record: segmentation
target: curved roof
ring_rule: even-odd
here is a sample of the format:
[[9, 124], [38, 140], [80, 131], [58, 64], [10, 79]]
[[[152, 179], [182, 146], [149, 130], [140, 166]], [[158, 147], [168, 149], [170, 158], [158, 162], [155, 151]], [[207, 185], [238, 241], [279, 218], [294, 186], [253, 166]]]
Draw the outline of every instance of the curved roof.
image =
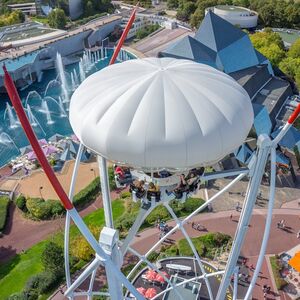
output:
[[171, 58], [147, 58], [127, 61], [120, 64], [116, 64], [103, 69], [87, 78], [78, 88], [73, 95], [70, 104], [70, 122], [75, 133], [85, 146], [108, 159], [138, 167], [147, 168], [189, 168], [202, 165], [211, 165], [233, 151], [243, 143], [253, 123], [253, 111], [250, 99], [246, 91], [234, 80], [229, 76], [211, 67], [188, 60], [179, 60]]

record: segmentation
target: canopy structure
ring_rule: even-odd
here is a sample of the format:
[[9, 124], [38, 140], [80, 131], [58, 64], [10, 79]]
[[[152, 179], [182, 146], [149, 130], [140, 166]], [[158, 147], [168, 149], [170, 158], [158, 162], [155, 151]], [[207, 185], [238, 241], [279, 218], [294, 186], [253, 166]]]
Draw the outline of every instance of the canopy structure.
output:
[[107, 67], [87, 78], [78, 88], [73, 95], [70, 104], [70, 123], [76, 135], [85, 146], [100, 155], [110, 160], [138, 167], [150, 169], [159, 168], [174, 168], [183, 169], [213, 164], [239, 147], [245, 139], [253, 123], [253, 111], [250, 99], [246, 91], [233, 79], [224, 73], [206, 65], [187, 60], [179, 60], [172, 58], [147, 58], [128, 61]]

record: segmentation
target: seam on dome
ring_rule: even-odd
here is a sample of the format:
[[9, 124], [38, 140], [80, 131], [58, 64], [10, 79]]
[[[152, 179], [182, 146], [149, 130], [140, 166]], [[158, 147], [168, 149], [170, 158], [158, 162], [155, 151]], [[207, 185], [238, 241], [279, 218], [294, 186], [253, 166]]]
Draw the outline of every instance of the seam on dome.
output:
[[[228, 121], [228, 120], [224, 114], [222, 110], [221, 112], [220, 110], [213, 102], [209, 100], [207, 96], [202, 93], [201, 92], [198, 88], [197, 90], [197, 94], [198, 93], [205, 99], [208, 104], [210, 103], [216, 108], [218, 112], [220, 112], [223, 117]], [[187, 83], [186, 84], [191, 86], [193, 89], [195, 86], [195, 84], [189, 81], [187, 81], [185, 77], [181, 74], [177, 74], [179, 78], [183, 81]], [[221, 141], [220, 146], [221, 153], [222, 153], [224, 149], [223, 144], [223, 140], [221, 134], [219, 130], [217, 130], [217, 132]], [[203, 133], [201, 129], [201, 125], [199, 124], [199, 120], [196, 118], [197, 121], [202, 134], [203, 136]], [[187, 99], [186, 97], [185, 99], [192, 109], [191, 105]]]

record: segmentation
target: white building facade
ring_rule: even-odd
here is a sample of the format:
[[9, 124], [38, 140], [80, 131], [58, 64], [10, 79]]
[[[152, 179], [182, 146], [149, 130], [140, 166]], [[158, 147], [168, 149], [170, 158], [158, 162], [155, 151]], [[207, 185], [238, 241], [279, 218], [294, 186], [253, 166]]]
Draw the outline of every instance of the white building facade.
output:
[[258, 20], [258, 16], [257, 12], [248, 9], [243, 7], [227, 5], [219, 5], [217, 6], [211, 7], [206, 9], [205, 14], [209, 11], [211, 11], [215, 14], [229, 22], [233, 25], [237, 26], [241, 28], [255, 28], [257, 25]]

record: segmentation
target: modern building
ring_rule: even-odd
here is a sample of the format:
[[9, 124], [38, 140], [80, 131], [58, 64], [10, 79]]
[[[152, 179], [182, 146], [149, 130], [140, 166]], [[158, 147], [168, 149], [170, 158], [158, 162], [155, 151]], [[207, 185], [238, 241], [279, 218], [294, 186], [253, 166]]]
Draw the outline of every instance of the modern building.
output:
[[[275, 76], [271, 65], [267, 58], [254, 48], [247, 34], [240, 29], [215, 14], [209, 10], [194, 37], [187, 36], [172, 44], [165, 50], [159, 53], [159, 56], [187, 59], [212, 66], [228, 74], [236, 80], [247, 92], [252, 101], [254, 113], [254, 121], [252, 130], [250, 135], [254, 137], [264, 133], [268, 135], [277, 130], [278, 126], [282, 125], [295, 107], [287, 100], [294, 94], [289, 82], [279, 77]], [[237, 149], [238, 160], [241, 161], [241, 157], [245, 157], [245, 163], [249, 158], [249, 151], [246, 147]], [[295, 145], [296, 138], [290, 143]]]
[[[133, 24], [128, 33], [127, 38], [128, 39], [135, 37], [138, 30], [143, 29], [147, 26], [148, 26], [155, 23], [154, 22], [152, 19], [142, 15], [143, 16], [137, 15], [137, 18], [135, 19]], [[129, 17], [124, 17], [122, 20], [121, 25], [122, 29], [124, 29], [128, 21]]]
[[258, 15], [256, 12], [243, 7], [228, 5], [216, 5], [218, 6], [211, 7], [206, 9], [206, 14], [210, 11], [232, 24], [241, 28], [255, 28], [257, 25], [258, 19]]
[[31, 2], [27, 3], [22, 3], [12, 4], [8, 4], [7, 7], [13, 11], [18, 10], [22, 11], [25, 15], [36, 15], [37, 13], [36, 7], [36, 3], [34, 2]]

